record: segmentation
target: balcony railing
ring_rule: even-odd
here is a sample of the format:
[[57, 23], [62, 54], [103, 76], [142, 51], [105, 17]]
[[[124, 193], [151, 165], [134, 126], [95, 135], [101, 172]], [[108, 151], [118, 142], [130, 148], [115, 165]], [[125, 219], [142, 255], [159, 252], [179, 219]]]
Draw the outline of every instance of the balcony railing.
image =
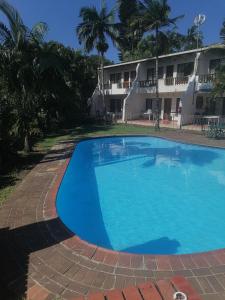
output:
[[185, 77], [176, 77], [175, 80], [175, 85], [178, 85], [187, 84], [189, 80], [189, 77], [187, 76], [183, 76]]
[[216, 77], [216, 74], [201, 74], [200, 76], [199, 74], [198, 81], [200, 83], [210, 83], [214, 81]]
[[126, 81], [124, 81], [122, 86], [124, 86], [122, 87], [126, 89], [131, 88], [132, 84], [132, 82]]
[[156, 80], [147, 80], [143, 81], [139, 81], [139, 87], [144, 88], [148, 87], [152, 87], [156, 85]]
[[132, 84], [132, 82], [126, 81], [122, 82], [118, 82], [117, 84], [117, 88], [119, 89], [123, 89], [121, 88], [126, 89], [127, 89], [131, 88]]
[[104, 88], [105, 90], [110, 89], [112, 89], [112, 84], [108, 83], [106, 83], [105, 85], [104, 83]]
[[165, 80], [165, 85], [169, 86], [174, 85], [174, 79], [176, 78], [171, 77], [167, 77]]
[[179, 85], [183, 85], [188, 83], [189, 79], [189, 77], [188, 76], [184, 76], [182, 77], [171, 77], [165, 78], [165, 84], [166, 86]]

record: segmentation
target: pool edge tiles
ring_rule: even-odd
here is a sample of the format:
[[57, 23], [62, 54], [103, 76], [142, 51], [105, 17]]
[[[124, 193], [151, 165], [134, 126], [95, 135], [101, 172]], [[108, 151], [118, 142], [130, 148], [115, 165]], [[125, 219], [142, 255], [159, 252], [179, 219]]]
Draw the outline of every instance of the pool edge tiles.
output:
[[[86, 239], [84, 236], [75, 230], [72, 231], [75, 232], [83, 239], [88, 241], [88, 243], [94, 244], [101, 247], [105, 248], [109, 248], [108, 247], [104, 245], [100, 245], [97, 243], [95, 241]], [[168, 255], [173, 254], [184, 254], [182, 253], [173, 252], [173, 248], [171, 248], [172, 250], [172, 252], [166, 253], [160, 253], [156, 251], [153, 253], [151, 253], [155, 255], [160, 254], [164, 255], [164, 254]], [[163, 243], [166, 242], [167, 244], [168, 240], [168, 239], [165, 239], [161, 240], [160, 238], [160, 243], [163, 242]], [[115, 147], [114, 146], [113, 151], [117, 153], [118, 151], [117, 147]], [[170, 241], [173, 241], [173, 238], [169, 239], [170, 245], [171, 243]], [[127, 252], [132, 252], [128, 250], [130, 249], [128, 249], [123, 251]], [[150, 252], [146, 252], [144, 253], [140, 253], [143, 254], [147, 254]], [[205, 250], [201, 250], [203, 251], [198, 251], [199, 252], [205, 252]], [[116, 251], [121, 251], [121, 249], [117, 249]], [[129, 137], [129, 139], [132, 139], [134, 137]], [[203, 148], [205, 148], [206, 147], [200, 146], [199, 147]], [[110, 138], [108, 138], [107, 137], [108, 143]], [[208, 251], [212, 251], [211, 248], [210, 250], [206, 250]], [[153, 139], [158, 139], [154, 137]], [[194, 145], [196, 147], [198, 147], [199, 146]], [[92, 226], [95, 222], [91, 224]], [[105, 138], [101, 138], [101, 140], [103, 139]], [[118, 138], [114, 138], [112, 139], [116, 139]], [[93, 142], [94, 139], [91, 140]], [[222, 248], [224, 247], [220, 247], [220, 249]], [[110, 251], [114, 251], [113, 249]], [[149, 140], [149, 137], [145, 137], [148, 138]], [[85, 141], [81, 142], [84, 143]], [[164, 247], [166, 247], [162, 245], [164, 244], [161, 245]], [[170, 247], [173, 247], [173, 243], [172, 246]], [[195, 254], [197, 251], [194, 252]], [[89, 141], [91, 141], [90, 140], [86, 140]], [[190, 146], [190, 144], [187, 145]], [[173, 142], [176, 143], [178, 142]], [[204, 164], [204, 159], [203, 162]], [[89, 203], [90, 205], [90, 200]], [[182, 142], [181, 144], [183, 144]], [[130, 161], [129, 163], [131, 163]], [[104, 165], [103, 167], [105, 167]], [[96, 209], [95, 207], [94, 209]], [[191, 253], [193, 253], [192, 251]], [[138, 252], [137, 254], [139, 254]], [[160, 158], [161, 160], [161, 157]], [[71, 228], [70, 229], [71, 231]]]

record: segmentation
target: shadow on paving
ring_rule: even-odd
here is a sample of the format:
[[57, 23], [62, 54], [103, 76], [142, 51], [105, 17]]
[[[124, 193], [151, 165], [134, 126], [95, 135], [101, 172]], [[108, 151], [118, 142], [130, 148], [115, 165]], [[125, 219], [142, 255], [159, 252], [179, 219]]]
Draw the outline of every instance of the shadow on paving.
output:
[[[15, 176], [14, 171], [16, 174], [18, 173], [31, 170], [35, 165], [41, 161], [46, 153], [37, 151], [33, 151], [26, 155], [22, 153], [8, 153], [7, 157], [5, 158], [0, 170], [0, 189], [15, 185], [19, 179]], [[61, 144], [65, 143], [65, 144], [77, 142], [79, 138], [86, 138], [88, 134], [93, 134], [98, 131], [105, 131], [109, 130], [113, 127], [109, 125], [91, 125], [87, 124], [74, 129], [62, 130], [56, 133], [48, 134], [43, 138], [37, 139], [35, 143], [44, 141], [45, 137], [54, 138], [59, 137], [63, 135], [69, 135], [71, 136], [70, 140], [62, 141], [58, 143]], [[53, 161], [59, 159], [56, 154], [54, 158], [53, 155], [54, 153], [57, 154], [57, 152], [50, 151], [52, 157], [51, 157], [50, 161]]]
[[[1, 269], [0, 282], [0, 299], [8, 300], [15, 299], [21, 300], [26, 293], [28, 287], [27, 284], [28, 275], [31, 271], [29, 268], [29, 257], [31, 253], [50, 247], [63, 241], [71, 237], [73, 235], [65, 229], [58, 217], [51, 220], [35, 223], [19, 227], [14, 229], [4, 228], [0, 230], [0, 263]], [[54, 231], [54, 237], [49, 233]]]
[[[30, 254], [40, 250], [46, 249], [59, 243], [73, 236], [63, 225], [59, 218], [57, 218], [50, 220], [44, 220], [39, 222], [35, 222], [30, 224], [15, 228], [0, 228], [0, 300], [22, 300], [28, 288], [28, 276], [36, 272], [29, 262]], [[64, 159], [70, 156], [73, 148], [69, 146], [63, 149], [50, 151], [50, 154], [45, 157], [42, 162], [46, 162]], [[20, 203], [18, 198], [19, 205], [18, 210], [22, 209], [24, 203]], [[35, 208], [30, 207], [35, 212]], [[19, 218], [15, 214], [15, 218]], [[54, 236], [50, 234], [54, 232]], [[13, 218], [11, 223], [14, 223]], [[15, 212], [17, 208], [15, 205]]]

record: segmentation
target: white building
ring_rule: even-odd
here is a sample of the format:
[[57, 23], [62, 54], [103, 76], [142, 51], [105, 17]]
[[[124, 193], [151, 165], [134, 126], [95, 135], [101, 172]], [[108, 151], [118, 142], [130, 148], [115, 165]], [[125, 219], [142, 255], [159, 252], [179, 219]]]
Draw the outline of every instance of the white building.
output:
[[[225, 63], [225, 48], [220, 44], [198, 49], [165, 55], [159, 56], [159, 91], [160, 119], [166, 121], [175, 120], [178, 124], [187, 124], [193, 121], [194, 116], [201, 115], [225, 115], [225, 98], [213, 100], [211, 94], [216, 68], [221, 64]], [[156, 109], [156, 91], [155, 68], [155, 58], [150, 58], [111, 65], [104, 67], [104, 83], [105, 103], [106, 111], [114, 113], [125, 122], [129, 120], [138, 120], [146, 117], [153, 120]], [[98, 86], [92, 96], [91, 111], [92, 116], [102, 115], [104, 111], [103, 98]]]

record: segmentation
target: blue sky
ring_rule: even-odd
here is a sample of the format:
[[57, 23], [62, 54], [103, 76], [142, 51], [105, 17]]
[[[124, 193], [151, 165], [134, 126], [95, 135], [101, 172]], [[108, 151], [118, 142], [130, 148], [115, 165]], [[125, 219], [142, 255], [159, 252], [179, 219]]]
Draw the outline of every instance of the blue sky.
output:
[[[25, 24], [30, 27], [38, 21], [44, 21], [48, 23], [49, 27], [48, 39], [56, 40], [74, 48], [79, 48], [81, 47], [78, 42], [75, 33], [76, 25], [80, 22], [79, 15], [80, 7], [88, 5], [93, 5], [100, 7], [101, 0], [19, 0], [9, 0], [10, 3], [18, 9], [24, 20]], [[206, 21], [202, 28], [204, 35], [206, 44], [217, 42], [219, 42], [219, 33], [222, 23], [225, 18], [225, 0], [168, 0], [169, 3], [172, 9], [172, 16], [177, 16], [185, 13], [185, 17], [178, 22], [179, 31], [185, 33], [187, 30], [193, 23], [194, 16], [199, 13], [204, 13], [207, 17]], [[106, 55], [110, 59], [116, 61], [118, 60], [117, 51], [114, 47], [111, 46]], [[106, 0], [108, 7], [111, 8], [115, 4], [116, 0]], [[0, 13], [0, 20], [2, 19], [2, 15]]]

